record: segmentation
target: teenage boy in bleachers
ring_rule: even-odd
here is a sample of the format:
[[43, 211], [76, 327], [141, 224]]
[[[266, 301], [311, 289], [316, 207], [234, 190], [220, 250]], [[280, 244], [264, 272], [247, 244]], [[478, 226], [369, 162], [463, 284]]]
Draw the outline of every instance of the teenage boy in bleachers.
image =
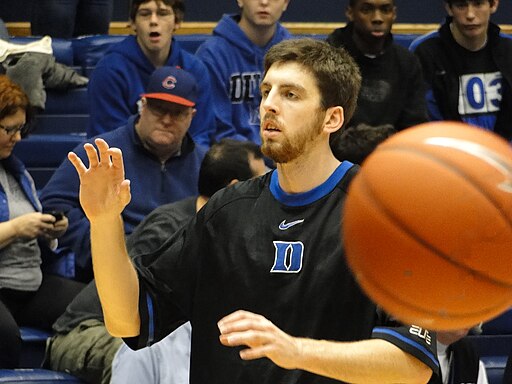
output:
[[215, 138], [231, 137], [240, 140], [249, 140], [259, 144], [261, 141], [259, 131], [260, 122], [259, 113], [260, 94], [259, 87], [262, 76], [264, 55], [272, 45], [291, 37], [290, 33], [279, 23], [282, 13], [286, 10], [290, 0], [261, 1], [257, 0], [236, 0], [240, 10], [240, 14], [225, 14], [221, 19], [213, 31], [213, 36], [201, 45], [196, 54], [205, 64], [208, 69], [212, 83], [212, 88], [217, 127]]
[[511, 141], [512, 138], [512, 40], [500, 34], [500, 28], [490, 21], [491, 15], [497, 11], [500, 0], [444, 0], [448, 16], [439, 30], [416, 39], [410, 47], [420, 59], [428, 89], [426, 95], [431, 120], [452, 120], [461, 121], [493, 131]]
[[355, 113], [349, 124], [354, 125], [361, 123], [373, 126], [390, 124], [398, 131], [426, 121], [427, 117], [426, 105], [424, 95], [421, 67], [416, 57], [405, 48], [393, 42], [391, 30], [397, 14], [395, 0], [350, 0], [345, 12], [348, 22], [346, 27], [334, 30], [326, 40], [333, 46], [345, 48], [355, 60], [360, 68], [362, 75], [362, 84]]
[[132, 0], [130, 12], [131, 26], [135, 34], [114, 45], [98, 63], [91, 76], [88, 88], [90, 111], [90, 121], [87, 133], [88, 137], [112, 130], [124, 124], [130, 116], [137, 112], [139, 99], [145, 88], [152, 72], [162, 66], [177, 66], [191, 73], [195, 78], [201, 92], [197, 100], [197, 111], [189, 131], [194, 140], [199, 144], [210, 146], [210, 134], [216, 129], [212, 104], [210, 79], [204, 64], [193, 55], [185, 51], [173, 37], [174, 32], [179, 28], [184, 16], [184, 5], [182, 0]]

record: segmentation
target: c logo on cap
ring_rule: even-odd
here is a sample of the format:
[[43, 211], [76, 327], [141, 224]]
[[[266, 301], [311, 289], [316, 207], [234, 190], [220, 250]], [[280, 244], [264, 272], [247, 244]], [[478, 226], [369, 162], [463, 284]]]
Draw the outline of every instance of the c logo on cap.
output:
[[177, 81], [177, 79], [173, 76], [167, 76], [162, 82], [162, 86], [167, 89], [171, 89], [175, 88]]

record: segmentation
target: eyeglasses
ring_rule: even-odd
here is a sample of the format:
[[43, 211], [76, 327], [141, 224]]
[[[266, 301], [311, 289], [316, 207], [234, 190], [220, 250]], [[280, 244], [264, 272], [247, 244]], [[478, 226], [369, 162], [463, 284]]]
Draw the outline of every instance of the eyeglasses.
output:
[[156, 104], [148, 100], [147, 105], [149, 111], [156, 117], [160, 119], [167, 115], [170, 115], [172, 119], [180, 122], [185, 120], [189, 115], [190, 107], [181, 106], [171, 103], [166, 102], [167, 106]]
[[13, 136], [17, 133], [20, 132], [22, 136], [26, 131], [27, 125], [26, 123], [15, 126], [4, 126], [0, 124], [0, 129], [1, 129], [9, 136]]

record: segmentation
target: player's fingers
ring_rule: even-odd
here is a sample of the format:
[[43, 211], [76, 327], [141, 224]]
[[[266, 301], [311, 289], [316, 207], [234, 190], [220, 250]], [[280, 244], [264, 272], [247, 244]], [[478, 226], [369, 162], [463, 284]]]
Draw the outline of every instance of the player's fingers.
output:
[[220, 335], [220, 340], [223, 345], [234, 347], [235, 346], [247, 345], [252, 347], [255, 346], [268, 343], [272, 341], [271, 335], [267, 334], [269, 333], [253, 330], [246, 331], [240, 332], [235, 332], [227, 334]]
[[273, 350], [272, 346], [268, 344], [264, 345], [262, 345], [242, 350], [239, 353], [240, 357], [244, 360], [253, 360], [265, 357], [268, 357]]
[[99, 161], [98, 154], [94, 146], [90, 143], [86, 143], [85, 145], [84, 143], [84, 149], [86, 152], [87, 157], [89, 162], [89, 169], [95, 168], [99, 165]]
[[98, 149], [100, 165], [110, 166], [111, 161], [110, 156], [109, 150], [109, 146], [106, 141], [100, 138], [96, 138], [98, 139], [95, 139], [95, 143]]
[[80, 177], [82, 175], [86, 172], [87, 169], [80, 158], [73, 152], [69, 152], [68, 154], [68, 158], [76, 170]]
[[131, 198], [130, 185], [130, 180], [125, 179], [121, 184], [119, 193], [122, 203], [126, 205], [130, 202]]
[[247, 327], [250, 322], [257, 323], [266, 320], [263, 316], [246, 311], [242, 310], [238, 310], [230, 314], [219, 320], [218, 324], [219, 330], [223, 333], [229, 332], [236, 328], [243, 326]]
[[112, 161], [113, 166], [121, 171], [124, 176], [124, 165], [123, 161], [122, 152], [119, 148], [110, 148], [108, 151], [108, 155], [109, 155]]

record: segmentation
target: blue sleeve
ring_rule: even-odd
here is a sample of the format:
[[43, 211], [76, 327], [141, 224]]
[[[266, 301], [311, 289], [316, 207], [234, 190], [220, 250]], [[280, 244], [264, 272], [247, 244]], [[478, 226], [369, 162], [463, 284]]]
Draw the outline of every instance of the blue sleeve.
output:
[[[92, 137], [105, 132], [110, 131], [122, 125], [126, 124], [127, 119], [135, 112], [130, 110], [129, 101], [132, 99], [129, 94], [130, 90], [129, 83], [120, 70], [115, 68], [111, 65], [105, 63], [97, 66], [92, 73], [88, 86], [89, 109], [90, 115], [87, 136]], [[111, 60], [116, 60], [113, 56]]]
[[229, 137], [239, 140], [247, 140], [244, 136], [238, 134], [232, 120], [232, 107], [229, 92], [229, 75], [228, 71], [229, 65], [224, 55], [219, 52], [213, 52], [214, 45], [208, 41], [200, 46], [196, 54], [204, 63], [208, 71], [211, 81], [211, 90], [213, 98], [216, 123], [216, 130], [214, 138], [217, 141], [225, 137]]
[[414, 325], [404, 325], [396, 327], [375, 327], [372, 332], [372, 338], [381, 339], [385, 340], [393, 344], [402, 350], [418, 359], [432, 369], [434, 375], [440, 375], [439, 362], [437, 358], [436, 335], [428, 330]]
[[[69, 225], [67, 230], [63, 236], [59, 238], [59, 248], [70, 248], [75, 254], [75, 259], [77, 264], [81, 266], [86, 266], [90, 261], [91, 256], [90, 241], [90, 225], [79, 203], [79, 178], [77, 173], [70, 161], [65, 159], [53, 175], [41, 192], [41, 202], [45, 209], [63, 211], [69, 219]], [[74, 152], [83, 159], [86, 157], [81, 144], [80, 147], [75, 148]]]

